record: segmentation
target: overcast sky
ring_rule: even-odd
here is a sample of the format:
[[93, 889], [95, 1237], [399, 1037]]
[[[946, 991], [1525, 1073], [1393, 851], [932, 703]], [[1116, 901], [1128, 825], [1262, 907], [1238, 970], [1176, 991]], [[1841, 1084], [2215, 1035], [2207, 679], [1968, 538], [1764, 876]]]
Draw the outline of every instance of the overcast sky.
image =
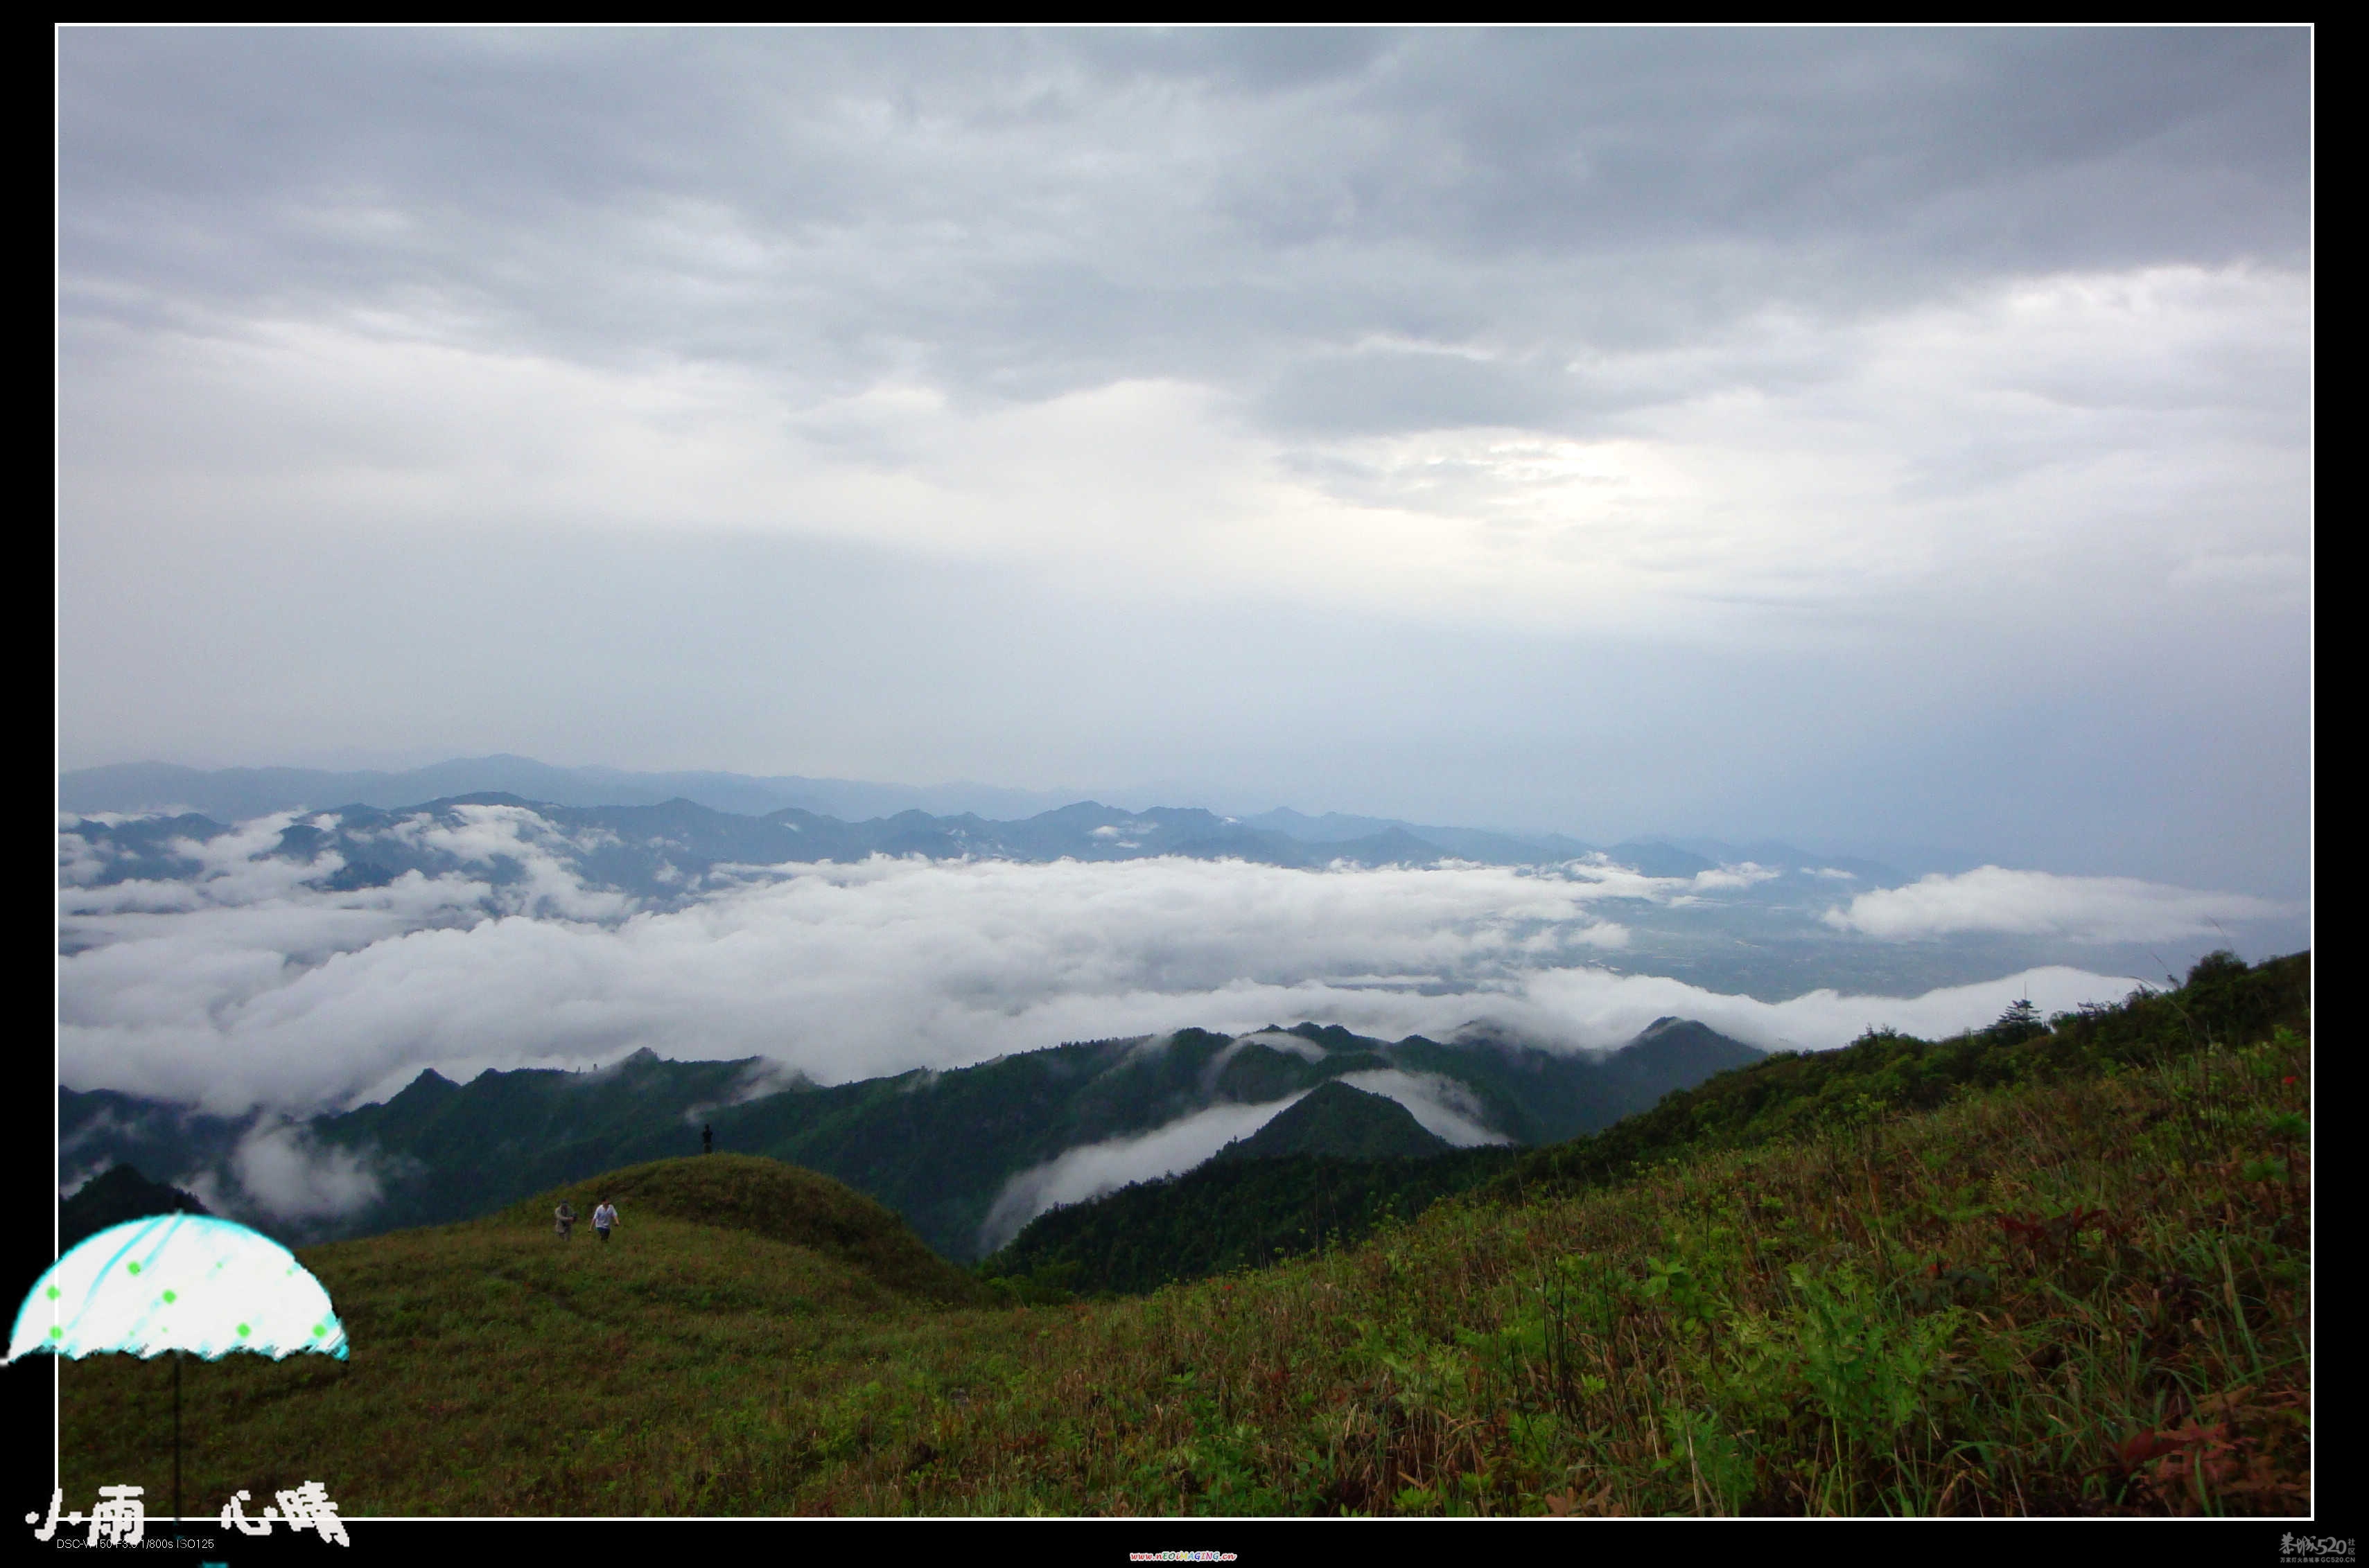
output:
[[1574, 832], [1948, 845], [2016, 867], [2299, 897], [2309, 873], [2311, 35], [2305, 31], [315, 31], [68, 29], [59, 33], [59, 761], [407, 764], [498, 750], [574, 764], [997, 784]]

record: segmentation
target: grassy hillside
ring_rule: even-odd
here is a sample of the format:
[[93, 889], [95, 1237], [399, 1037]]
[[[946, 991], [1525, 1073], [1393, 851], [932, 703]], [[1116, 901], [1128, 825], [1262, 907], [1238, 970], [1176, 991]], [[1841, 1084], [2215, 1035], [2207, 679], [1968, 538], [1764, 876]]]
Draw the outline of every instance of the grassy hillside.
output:
[[[303, 1478], [323, 1479], [349, 1515], [743, 1512], [765, 1491], [760, 1476], [718, 1470], [705, 1456], [768, 1430], [748, 1400], [752, 1373], [776, 1409], [806, 1393], [846, 1397], [894, 1368], [991, 1365], [1020, 1331], [989, 1314], [949, 1328], [943, 1300], [980, 1296], [977, 1282], [928, 1251], [888, 1210], [828, 1179], [751, 1157], [715, 1155], [641, 1166], [534, 1198], [486, 1220], [307, 1249], [299, 1255], [330, 1291], [354, 1343], [346, 1363], [304, 1355], [279, 1364], [244, 1356], [184, 1366], [184, 1501], [214, 1508], [241, 1486], [261, 1498]], [[171, 1494], [171, 1365], [104, 1356], [62, 1367], [62, 1476], [76, 1496], [118, 1481], [144, 1485], [152, 1503]], [[605, 1191], [622, 1210], [614, 1239], [602, 1244], [589, 1232], [590, 1205]], [[565, 1192], [581, 1215], [573, 1241], [554, 1236], [551, 1211]]]
[[594, 1206], [605, 1196], [623, 1214], [655, 1215], [700, 1226], [720, 1227], [810, 1249], [858, 1271], [894, 1291], [947, 1303], [978, 1304], [989, 1295], [970, 1274], [951, 1265], [927, 1247], [899, 1217], [881, 1204], [827, 1176], [761, 1156], [721, 1154], [652, 1162], [555, 1188], [517, 1203], [495, 1218], [499, 1224], [549, 1226], [563, 1198], [575, 1203], [579, 1240], [589, 1232]]
[[2119, 1005], [2092, 1006], [2043, 1022], [2023, 1003], [1989, 1028], [1934, 1043], [1888, 1030], [1873, 1030], [1845, 1049], [1822, 1052], [1784, 1052], [1708, 1078], [1608, 1129], [1528, 1153], [1496, 1180], [1496, 1195], [1505, 1199], [1601, 1186], [1695, 1149], [1745, 1149], [1942, 1105], [1970, 1090], [2056, 1082], [2139, 1068], [2212, 1045], [2261, 1040], [2278, 1028], [2308, 1033], [2311, 998], [2311, 957], [2298, 953], [2249, 967], [2226, 953], [2202, 960], [2178, 990], [2136, 994]]
[[1617, 1187], [1504, 1205], [1449, 1202], [1352, 1252], [1080, 1311], [1065, 1345], [996, 1414], [927, 1433], [945, 1467], [917, 1482], [883, 1455], [839, 1482], [839, 1495], [878, 1508], [1253, 1513], [2282, 1513], [2308, 1509], [2308, 1049], [2292, 1033], [2243, 1051], [2209, 1051], [2132, 1073], [1968, 1094], [1938, 1110], [1664, 1165]]
[[[1718, 1089], [1695, 1106], [1734, 1112], [1528, 1174], [1520, 1191], [1448, 1199], [1355, 1248], [1112, 1302], [950, 1309], [818, 1248], [669, 1211], [772, 1214], [781, 1203], [694, 1189], [700, 1169], [649, 1177], [612, 1244], [555, 1242], [542, 1210], [307, 1251], [353, 1336], [351, 1362], [191, 1366], [185, 1390], [193, 1499], [322, 1479], [352, 1517], [389, 1513], [1595, 1513], [2283, 1514], [2309, 1511], [2309, 1028], [2286, 1022], [2303, 961], [2257, 968], [2203, 966], [2185, 990], [2057, 1024], [2019, 1019], [1963, 1042], [1871, 1042], [1859, 1059], [1801, 1059], [1791, 1093]], [[63, 1480], [73, 1496], [114, 1481], [168, 1487], [166, 1368], [100, 1358], [63, 1369]], [[1902, 1094], [1881, 1101], [1867, 1085], [1888, 1073]]]

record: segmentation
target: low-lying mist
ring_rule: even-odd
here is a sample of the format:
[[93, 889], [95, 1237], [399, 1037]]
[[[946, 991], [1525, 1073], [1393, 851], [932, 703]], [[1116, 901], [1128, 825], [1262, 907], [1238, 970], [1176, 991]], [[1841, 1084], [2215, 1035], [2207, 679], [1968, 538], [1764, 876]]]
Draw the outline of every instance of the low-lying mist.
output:
[[[1686, 913], [1750, 891], [1752, 869], [1661, 879], [1608, 865], [1297, 869], [1230, 860], [1169, 858], [1111, 863], [901, 859], [714, 869], [664, 909], [587, 883], [568, 845], [529, 809], [484, 805], [399, 831], [444, 835], [456, 870], [335, 892], [336, 856], [301, 862], [275, 853], [286, 814], [180, 850], [200, 868], [181, 879], [106, 881], [88, 843], [61, 834], [61, 1079], [71, 1087], [110, 1088], [223, 1110], [321, 1108], [384, 1096], [427, 1066], [463, 1079], [487, 1066], [596, 1065], [644, 1046], [676, 1059], [759, 1056], [822, 1083], [967, 1063], [1066, 1040], [1154, 1033], [1188, 1025], [1235, 1032], [1311, 1018], [1380, 1036], [1448, 1035], [1472, 1019], [1561, 1050], [1608, 1049], [1658, 1017], [1679, 1014], [1763, 1047], [1831, 1048], [1875, 1024], [1933, 1035], [1986, 1022], [2020, 995], [2051, 1010], [2125, 994], [2134, 981], [2057, 965], [1909, 997], [1855, 995], [1810, 985], [1785, 1001], [1757, 1000], [1605, 966], [1628, 957], [1629, 918]], [[1984, 887], [1988, 910], [2018, 891], [2043, 901], [2076, 880], [2031, 875], [2013, 888]], [[1862, 899], [1834, 923], [1879, 924]], [[1918, 932], [1936, 923], [1928, 889]]]

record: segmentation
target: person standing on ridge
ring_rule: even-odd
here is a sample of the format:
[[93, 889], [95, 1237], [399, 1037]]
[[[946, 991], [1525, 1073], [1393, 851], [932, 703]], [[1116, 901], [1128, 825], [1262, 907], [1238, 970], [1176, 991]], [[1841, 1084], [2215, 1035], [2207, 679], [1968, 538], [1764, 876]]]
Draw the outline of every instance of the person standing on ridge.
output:
[[603, 1243], [609, 1240], [611, 1231], [618, 1220], [617, 1211], [605, 1196], [595, 1209], [592, 1217], [592, 1222], [597, 1234]]
[[564, 1241], [572, 1239], [572, 1227], [578, 1216], [570, 1201], [564, 1199], [555, 1211], [556, 1235]]
[[703, 1153], [713, 1153], [714, 1133], [712, 1124], [708, 1124], [703, 1127], [702, 1138], [703, 1142]]

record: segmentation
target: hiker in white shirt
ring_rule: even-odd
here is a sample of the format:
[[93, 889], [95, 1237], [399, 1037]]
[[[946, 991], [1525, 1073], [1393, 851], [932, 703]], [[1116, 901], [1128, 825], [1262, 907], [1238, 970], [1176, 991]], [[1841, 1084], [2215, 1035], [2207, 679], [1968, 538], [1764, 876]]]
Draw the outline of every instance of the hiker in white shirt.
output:
[[596, 1233], [604, 1244], [609, 1238], [611, 1230], [617, 1223], [618, 1212], [607, 1199], [603, 1198], [592, 1214], [592, 1223]]

